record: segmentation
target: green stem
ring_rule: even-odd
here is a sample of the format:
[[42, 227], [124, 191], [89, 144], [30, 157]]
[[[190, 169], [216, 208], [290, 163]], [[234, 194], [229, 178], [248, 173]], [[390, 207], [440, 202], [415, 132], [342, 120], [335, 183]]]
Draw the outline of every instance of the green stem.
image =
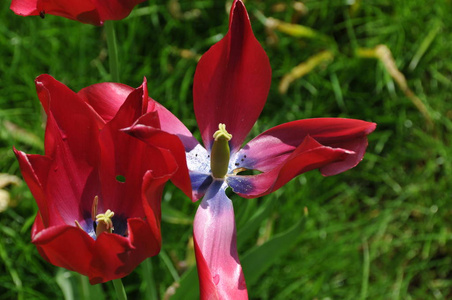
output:
[[127, 296], [121, 279], [120, 278], [118, 279], [112, 280], [117, 296], [117, 299], [120, 300], [127, 300]]
[[86, 300], [90, 300], [91, 299], [88, 284], [89, 284], [88, 279], [89, 278], [84, 275], [79, 274], [80, 291], [81, 291], [82, 296], [81, 298]]
[[119, 76], [119, 66], [118, 53], [117, 44], [114, 26], [114, 22], [112, 21], [105, 21], [104, 26], [106, 34], [109, 60], [111, 79], [111, 80], [115, 82], [119, 82], [120, 81]]
[[147, 258], [142, 264], [143, 264], [144, 272], [144, 281], [146, 285], [146, 294], [148, 299], [151, 300], [156, 300], [158, 299], [156, 286], [155, 283], [153, 273], [153, 268], [151, 258]]

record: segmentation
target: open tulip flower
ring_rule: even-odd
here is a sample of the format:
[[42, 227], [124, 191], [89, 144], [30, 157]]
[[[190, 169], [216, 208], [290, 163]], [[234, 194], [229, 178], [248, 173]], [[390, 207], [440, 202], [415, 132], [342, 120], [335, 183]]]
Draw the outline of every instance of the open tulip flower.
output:
[[138, 4], [146, 0], [13, 0], [10, 7], [17, 15], [26, 16], [35, 16], [39, 15], [43, 17], [47, 14], [55, 15], [82, 22], [94, 25], [102, 25], [107, 20], [119, 20], [128, 16], [133, 8]]
[[[237, 0], [232, 4], [228, 34], [203, 55], [197, 66], [194, 79], [194, 109], [205, 147], [201, 146], [182, 123], [175, 117], [166, 112], [165, 120], [161, 120], [162, 129], [178, 135], [184, 144], [194, 200], [203, 197], [194, 219], [194, 244], [202, 299], [247, 299], [247, 289], [236, 247], [236, 232], [233, 206], [225, 191], [229, 186], [237, 194], [246, 198], [260, 197], [278, 189], [296, 176], [309, 170], [318, 169], [326, 176], [338, 174], [355, 166], [362, 160], [367, 144], [367, 135], [375, 129], [376, 124], [359, 120], [335, 118], [323, 118], [300, 120], [279, 125], [264, 132], [241, 147], [264, 106], [271, 82], [271, 70], [268, 57], [253, 34], [247, 12], [242, 1]], [[145, 127], [136, 126], [129, 131], [144, 141], [147, 137]], [[244, 170], [254, 170], [257, 175], [240, 175]]]
[[[37, 202], [39, 210], [32, 229], [32, 241], [44, 259], [53, 264], [88, 276], [92, 284], [99, 283], [123, 277], [128, 274], [144, 259], [155, 255], [160, 251], [161, 243], [160, 224], [161, 214], [160, 210], [161, 196], [164, 184], [170, 179], [180, 188], [191, 195], [191, 189], [187, 172], [177, 164], [185, 165], [184, 148], [178, 137], [161, 131], [154, 103], [148, 96], [145, 82], [137, 89], [114, 83], [101, 83], [83, 89], [77, 94], [64, 85], [48, 75], [41, 75], [36, 80], [37, 94], [47, 115], [45, 138], [45, 155], [31, 155], [15, 150], [23, 176]], [[147, 126], [149, 139], [147, 144], [122, 131], [136, 122]], [[176, 162], [175, 157], [182, 157], [182, 162]]]

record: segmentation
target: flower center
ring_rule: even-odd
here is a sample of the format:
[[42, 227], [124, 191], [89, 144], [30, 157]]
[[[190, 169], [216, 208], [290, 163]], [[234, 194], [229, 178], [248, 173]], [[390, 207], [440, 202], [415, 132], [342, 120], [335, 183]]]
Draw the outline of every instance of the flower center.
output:
[[[116, 214], [108, 208], [103, 214], [99, 214], [97, 213], [98, 207], [98, 196], [95, 196], [92, 206], [91, 217], [92, 220], [95, 220], [95, 225], [94, 225], [96, 237], [97, 237], [103, 232], [105, 232], [112, 233], [114, 229], [113, 224], [112, 217]], [[76, 226], [83, 230], [84, 230], [80, 224], [76, 219], [75, 222]]]
[[224, 124], [220, 123], [219, 128], [213, 135], [214, 141], [211, 151], [211, 170], [213, 178], [224, 178], [227, 173], [228, 169], [229, 162], [230, 156], [230, 150], [228, 141], [232, 139], [232, 135], [227, 132]]

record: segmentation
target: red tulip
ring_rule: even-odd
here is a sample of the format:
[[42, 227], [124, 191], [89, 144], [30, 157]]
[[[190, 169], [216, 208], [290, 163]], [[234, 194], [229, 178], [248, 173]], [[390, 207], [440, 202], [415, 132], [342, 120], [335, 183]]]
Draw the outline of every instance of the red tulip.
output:
[[[179, 136], [184, 144], [194, 200], [204, 197], [197, 211], [194, 222], [194, 242], [200, 286], [201, 299], [247, 299], [247, 289], [236, 247], [236, 232], [233, 206], [225, 191], [228, 186], [236, 193], [247, 198], [259, 197], [277, 190], [297, 175], [317, 168], [326, 176], [338, 174], [356, 166], [363, 158], [367, 144], [367, 137], [375, 128], [377, 124], [358, 120], [334, 118], [322, 118], [293, 121], [269, 129], [242, 147], [243, 142], [263, 109], [271, 83], [271, 69], [267, 55], [253, 34], [248, 15], [242, 0], [235, 0], [231, 8], [229, 31], [223, 39], [214, 45], [202, 57], [198, 64], [194, 79], [194, 108], [204, 145], [200, 145], [183, 124], [169, 112], [160, 113], [162, 129]], [[145, 129], [131, 128], [130, 133], [146, 141]], [[239, 175], [244, 170], [260, 171], [259, 175]]]
[[17, 15], [26, 16], [35, 16], [39, 15], [43, 17], [47, 14], [60, 16], [85, 23], [96, 25], [102, 25], [107, 20], [119, 20], [128, 16], [133, 8], [138, 4], [146, 0], [79, 0], [75, 1], [59, 0], [13, 0], [10, 7]]
[[[32, 241], [44, 259], [53, 264], [88, 276], [92, 284], [99, 283], [123, 277], [131, 272], [141, 261], [158, 253], [161, 246], [160, 221], [161, 217], [160, 204], [164, 184], [170, 179], [182, 189], [191, 192], [188, 182], [182, 144], [176, 136], [161, 131], [154, 101], [147, 96], [146, 82], [136, 89], [113, 83], [94, 85], [84, 89], [77, 94], [47, 74], [36, 78], [38, 96], [47, 115], [45, 139], [45, 155], [31, 155], [15, 150], [23, 176], [36, 200], [39, 211], [32, 229]], [[134, 125], [144, 124], [150, 131], [148, 145], [125, 133], [122, 129]], [[100, 107], [104, 110], [96, 111]]]

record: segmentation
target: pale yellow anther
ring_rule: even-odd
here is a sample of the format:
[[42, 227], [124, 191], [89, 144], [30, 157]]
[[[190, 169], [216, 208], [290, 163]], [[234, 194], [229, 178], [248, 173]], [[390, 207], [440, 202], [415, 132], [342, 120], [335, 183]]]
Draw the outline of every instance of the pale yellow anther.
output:
[[104, 214], [98, 214], [96, 217], [96, 222], [98, 223], [98, 227], [101, 223], [105, 225], [105, 229], [109, 230], [112, 229], [113, 229], [113, 223], [111, 219], [114, 215], [114, 211], [113, 213], [109, 208]]
[[213, 138], [215, 139], [216, 142], [220, 137], [223, 137], [228, 141], [232, 139], [232, 135], [227, 132], [225, 124], [221, 123], [219, 125], [219, 129], [213, 134]]

